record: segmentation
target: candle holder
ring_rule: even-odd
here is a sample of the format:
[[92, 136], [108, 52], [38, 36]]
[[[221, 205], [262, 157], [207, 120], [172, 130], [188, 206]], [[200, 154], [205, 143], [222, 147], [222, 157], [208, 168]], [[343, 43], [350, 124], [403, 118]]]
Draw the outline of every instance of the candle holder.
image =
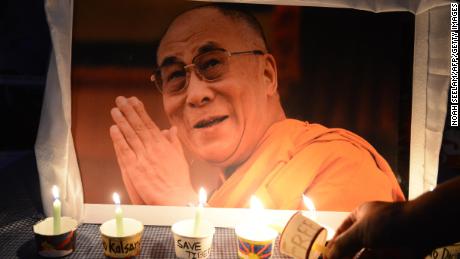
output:
[[45, 257], [61, 257], [66, 256], [70, 254], [75, 250], [76, 234], [76, 230], [78, 226], [78, 222], [70, 217], [61, 217], [61, 225], [60, 232], [54, 233], [53, 221], [53, 217], [49, 217], [41, 221], [40, 221], [33, 226], [33, 230], [35, 235], [35, 239], [38, 252], [39, 255]]
[[280, 253], [299, 259], [316, 259], [323, 253], [325, 253], [325, 245], [327, 237], [327, 231], [325, 228], [309, 218], [300, 211], [295, 213], [288, 222], [282, 233], [280, 240]]
[[272, 255], [274, 247], [274, 243], [278, 234], [274, 229], [268, 226], [248, 224], [242, 224], [235, 227], [235, 232], [237, 236], [238, 244], [238, 258], [249, 258], [253, 259], [264, 258], [270, 258]]
[[195, 231], [195, 222], [192, 218], [187, 220], [179, 221], [173, 225], [171, 229], [173, 233], [175, 248], [175, 253], [178, 258], [208, 258], [211, 252], [213, 236], [215, 229], [213, 225], [209, 221], [202, 220], [198, 231]]
[[134, 219], [128, 218], [123, 218], [123, 225], [124, 229], [121, 235], [117, 234], [116, 220], [114, 219], [105, 222], [101, 225], [100, 229], [103, 245], [104, 251], [104, 255], [111, 258], [127, 258], [137, 256], [141, 253], [141, 240], [144, 227], [142, 223]]

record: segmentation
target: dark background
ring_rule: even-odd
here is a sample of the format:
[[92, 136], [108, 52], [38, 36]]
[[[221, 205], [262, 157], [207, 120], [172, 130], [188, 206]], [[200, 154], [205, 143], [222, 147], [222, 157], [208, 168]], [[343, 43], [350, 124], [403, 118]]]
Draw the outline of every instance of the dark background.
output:
[[[0, 2], [0, 155], [0, 228], [20, 219], [21, 215], [31, 215], [38, 211], [42, 211], [38, 176], [33, 148], [38, 128], [51, 46], [49, 31], [44, 11], [44, 0], [8, 0]], [[1, 238], [0, 243], [5, 244]]]

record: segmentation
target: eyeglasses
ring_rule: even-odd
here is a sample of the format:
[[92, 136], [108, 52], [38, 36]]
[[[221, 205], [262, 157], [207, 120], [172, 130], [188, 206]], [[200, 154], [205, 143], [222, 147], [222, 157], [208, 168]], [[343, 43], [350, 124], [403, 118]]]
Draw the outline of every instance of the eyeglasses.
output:
[[192, 59], [192, 63], [185, 65], [182, 61], [160, 66], [151, 77], [151, 81], [153, 81], [158, 89], [163, 94], [176, 94], [181, 92], [188, 86], [190, 75], [192, 69], [195, 69], [195, 72], [199, 79], [208, 82], [218, 81], [229, 69], [229, 58], [233, 56], [246, 54], [261, 55], [266, 54], [262, 51], [258, 50], [235, 52], [230, 52], [224, 49], [213, 49], [213, 50], [197, 55]]

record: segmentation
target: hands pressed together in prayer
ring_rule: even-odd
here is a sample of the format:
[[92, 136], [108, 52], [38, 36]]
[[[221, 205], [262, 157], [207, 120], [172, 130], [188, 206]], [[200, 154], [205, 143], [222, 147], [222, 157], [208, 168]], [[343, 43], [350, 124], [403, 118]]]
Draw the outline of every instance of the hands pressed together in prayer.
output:
[[116, 106], [110, 111], [115, 124], [110, 127], [110, 134], [121, 171], [124, 183], [133, 204], [178, 205], [185, 205], [190, 202], [197, 200], [197, 195], [193, 188], [191, 183], [188, 163], [177, 134], [177, 128], [173, 126], [169, 129], [160, 130], [147, 113], [142, 102], [135, 97], [127, 98], [120, 96], [115, 99]]

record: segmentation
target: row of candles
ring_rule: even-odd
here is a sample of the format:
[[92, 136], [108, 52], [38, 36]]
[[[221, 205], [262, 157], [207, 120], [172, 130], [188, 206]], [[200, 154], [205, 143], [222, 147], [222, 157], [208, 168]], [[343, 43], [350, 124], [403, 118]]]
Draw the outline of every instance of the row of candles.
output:
[[[58, 235], [61, 231], [61, 205], [59, 191], [58, 187], [54, 185], [52, 188], [52, 193], [54, 198], [53, 207], [53, 233]], [[194, 233], [198, 236], [202, 219], [203, 209], [207, 201], [207, 194], [204, 188], [200, 188], [199, 193], [199, 203], [196, 209], [194, 221]], [[112, 197], [115, 205], [115, 213], [116, 229], [117, 235], [122, 236], [123, 234], [123, 212], [121, 207], [121, 203], [119, 194], [115, 192]]]
[[[265, 230], [269, 229], [273, 230], [269, 223], [265, 219], [263, 212], [263, 205], [257, 197], [252, 196], [250, 201], [251, 215], [250, 219], [244, 224], [244, 234], [236, 228], [237, 236], [243, 236], [243, 240], [250, 242], [254, 241], [256, 244], [260, 244], [260, 240], [264, 240], [264, 235], [269, 235]], [[207, 202], [207, 194], [203, 187], [199, 189], [199, 202], [196, 207], [193, 222], [193, 231], [188, 235], [193, 238], [200, 237], [204, 234], [200, 233], [205, 225], [209, 222], [203, 222], [203, 218], [204, 208]], [[61, 224], [61, 203], [59, 197], [59, 190], [57, 186], [53, 186], [52, 193], [54, 197], [53, 208], [53, 214], [52, 218], [53, 224], [53, 231], [54, 235], [58, 235], [62, 233]], [[124, 236], [124, 221], [123, 212], [121, 205], [120, 197], [117, 193], [113, 193], [113, 199], [115, 206], [115, 219], [116, 237], [120, 238]], [[308, 217], [315, 222], [317, 218], [316, 209], [311, 199], [304, 195], [303, 197], [303, 201], [310, 213], [307, 217]], [[311, 248], [319, 253], [318, 255], [327, 251], [323, 244], [315, 243]], [[197, 256], [188, 252], [188, 258], [207, 258], [209, 253], [202, 256]], [[272, 254], [256, 257], [251, 253], [252, 258], [267, 258]], [[244, 242], [239, 239], [239, 248], [244, 247]], [[187, 258], [187, 256], [179, 256], [176, 246], [176, 256], [183, 258]], [[277, 233], [271, 240], [272, 244], [273, 242], [277, 235]], [[211, 239], [214, 232], [213, 226], [212, 228]], [[212, 242], [208, 242], [209, 246], [213, 243]], [[244, 255], [239, 254], [240, 257], [244, 257]], [[252, 243], [248, 246], [255, 246]]]

